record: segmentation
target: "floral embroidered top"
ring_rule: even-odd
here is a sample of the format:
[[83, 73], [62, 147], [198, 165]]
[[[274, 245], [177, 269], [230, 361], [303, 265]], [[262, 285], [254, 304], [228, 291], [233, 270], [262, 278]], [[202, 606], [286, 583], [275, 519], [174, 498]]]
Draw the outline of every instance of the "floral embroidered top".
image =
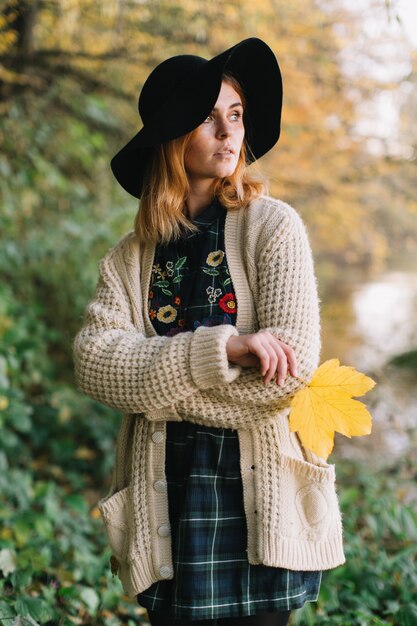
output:
[[150, 285], [149, 300], [149, 314], [156, 332], [160, 335], [172, 336], [182, 331], [193, 330], [202, 325], [209, 326], [234, 323], [237, 311], [236, 302], [224, 250], [224, 226], [226, 211], [215, 199], [193, 223], [199, 226], [199, 232], [185, 235], [178, 241], [165, 245], [158, 245], [156, 249]]

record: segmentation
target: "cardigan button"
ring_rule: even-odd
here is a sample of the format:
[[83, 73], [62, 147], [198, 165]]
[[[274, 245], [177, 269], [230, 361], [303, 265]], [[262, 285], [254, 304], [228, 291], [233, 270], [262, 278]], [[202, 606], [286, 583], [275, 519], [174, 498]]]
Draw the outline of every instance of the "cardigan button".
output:
[[170, 527], [167, 525], [162, 525], [158, 527], [157, 531], [159, 536], [164, 537], [166, 537], [170, 535], [171, 531], [170, 532]]
[[167, 482], [164, 480], [156, 480], [153, 485], [156, 492], [157, 491], [159, 493], [165, 493], [167, 490]]
[[256, 466], [255, 465], [251, 465], [251, 469], [254, 470], [255, 470]]
[[162, 431], [155, 431], [152, 435], [152, 441], [155, 443], [162, 443], [164, 436]]
[[159, 570], [159, 573], [162, 578], [168, 578], [171, 576], [172, 572], [171, 568], [167, 565], [163, 565]]

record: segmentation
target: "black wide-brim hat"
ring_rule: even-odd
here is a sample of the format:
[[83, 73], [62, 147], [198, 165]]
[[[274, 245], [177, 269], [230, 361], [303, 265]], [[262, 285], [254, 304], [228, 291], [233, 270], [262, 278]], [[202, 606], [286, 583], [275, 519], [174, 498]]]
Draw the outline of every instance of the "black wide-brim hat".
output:
[[144, 127], [111, 159], [111, 167], [114, 175], [122, 187], [136, 198], [140, 198], [146, 165], [154, 147], [188, 133], [204, 122], [214, 107], [220, 92], [223, 72], [230, 72], [238, 80], [245, 94], [246, 104], [244, 114], [245, 138], [250, 149], [247, 154], [248, 163], [260, 158], [276, 144], [280, 135], [282, 100], [282, 80], [278, 62], [271, 48], [259, 38], [248, 38], [209, 60], [195, 55], [178, 55], [161, 62], [151, 73], [144, 84], [139, 98], [138, 109]]

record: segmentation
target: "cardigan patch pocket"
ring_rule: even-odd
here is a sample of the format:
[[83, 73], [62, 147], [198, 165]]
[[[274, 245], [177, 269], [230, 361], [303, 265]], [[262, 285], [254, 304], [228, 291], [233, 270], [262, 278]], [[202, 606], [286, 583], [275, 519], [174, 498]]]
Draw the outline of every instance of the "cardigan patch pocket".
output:
[[105, 499], [99, 501], [98, 506], [101, 513], [109, 540], [110, 547], [115, 558], [120, 562], [126, 561], [126, 555], [128, 531], [128, 486], [120, 491]]
[[280, 535], [296, 539], [300, 538], [310, 541], [323, 541], [338, 533], [338, 504], [335, 486], [335, 467], [324, 462], [318, 465], [281, 454], [279, 466], [280, 502], [280, 511], [278, 512], [277, 529]]

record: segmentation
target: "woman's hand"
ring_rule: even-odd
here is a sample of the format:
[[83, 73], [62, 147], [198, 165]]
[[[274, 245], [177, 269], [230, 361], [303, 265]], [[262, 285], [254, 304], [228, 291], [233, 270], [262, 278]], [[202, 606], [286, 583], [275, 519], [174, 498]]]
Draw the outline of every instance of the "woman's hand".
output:
[[232, 363], [245, 367], [260, 367], [260, 371], [265, 384], [269, 383], [276, 375], [277, 384], [282, 386], [287, 375], [289, 366], [291, 376], [297, 376], [296, 367], [296, 358], [293, 348], [284, 343], [275, 337], [269, 332], [265, 331], [258, 331], [257, 333], [235, 336], [230, 337], [226, 345], [228, 360]]

